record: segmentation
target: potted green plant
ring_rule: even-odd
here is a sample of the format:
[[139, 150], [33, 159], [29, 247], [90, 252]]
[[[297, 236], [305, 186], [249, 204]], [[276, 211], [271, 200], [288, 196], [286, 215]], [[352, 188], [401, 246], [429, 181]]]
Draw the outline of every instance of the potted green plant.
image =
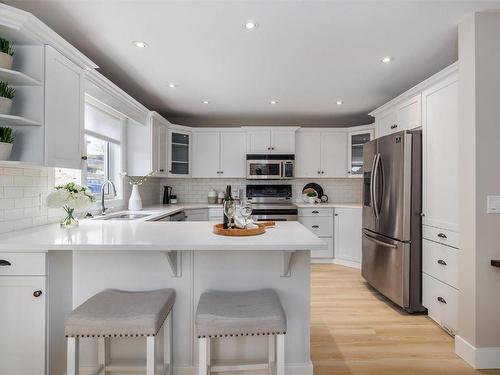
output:
[[14, 50], [12, 43], [6, 39], [0, 38], [0, 68], [7, 69], [11, 69], [12, 67], [13, 60]]
[[9, 160], [11, 154], [13, 143], [15, 139], [12, 128], [8, 127], [0, 127], [0, 160], [2, 161]]
[[312, 204], [316, 202], [317, 194], [317, 192], [315, 191], [311, 191], [307, 193], [308, 201]]
[[0, 82], [0, 114], [10, 114], [11, 109], [12, 105], [12, 100], [15, 96], [15, 89], [9, 86], [7, 82], [1, 81]]

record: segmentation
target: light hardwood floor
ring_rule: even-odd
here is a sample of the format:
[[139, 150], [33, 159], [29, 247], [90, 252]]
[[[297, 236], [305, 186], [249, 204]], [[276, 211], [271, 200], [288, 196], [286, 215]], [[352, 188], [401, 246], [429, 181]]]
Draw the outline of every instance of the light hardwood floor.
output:
[[315, 375], [389, 375], [424, 374], [432, 375], [451, 374], [455, 375], [474, 374], [500, 374], [500, 370], [496, 371], [475, 371], [454, 354], [454, 340], [427, 317], [423, 315], [416, 316], [406, 314], [387, 302], [376, 292], [365, 284], [359, 270], [335, 265], [317, 264], [312, 266], [312, 301], [311, 352]]

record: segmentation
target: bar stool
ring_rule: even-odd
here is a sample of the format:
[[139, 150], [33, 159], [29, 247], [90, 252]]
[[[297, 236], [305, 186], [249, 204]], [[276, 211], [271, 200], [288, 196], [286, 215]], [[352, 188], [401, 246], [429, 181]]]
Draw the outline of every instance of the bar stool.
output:
[[[70, 313], [65, 322], [65, 334], [67, 338], [67, 375], [79, 375], [79, 339], [85, 337], [98, 337], [98, 366], [91, 374], [108, 374], [112, 371], [132, 371], [136, 372], [145, 371], [147, 375], [155, 375], [158, 365], [156, 357], [157, 345], [157, 336], [162, 326], [164, 331], [163, 356], [163, 368], [161, 374], [171, 375], [173, 370], [172, 345], [172, 310], [175, 300], [175, 291], [171, 289], [165, 289], [135, 292], [112, 289], [107, 289], [93, 296]], [[110, 361], [110, 338], [123, 337], [137, 337], [146, 335], [147, 356], [145, 365], [131, 365]]]
[[[265, 289], [261, 290], [243, 292], [209, 291], [202, 294], [199, 301], [196, 314], [196, 325], [199, 347], [199, 375], [207, 375], [214, 372], [266, 370], [277, 375], [284, 375], [285, 363], [284, 359], [285, 349], [286, 317], [278, 296], [274, 290]], [[211, 339], [244, 336], [258, 336], [261, 335], [268, 335], [268, 359], [266, 363], [239, 364], [211, 364], [211, 358], [210, 347]]]

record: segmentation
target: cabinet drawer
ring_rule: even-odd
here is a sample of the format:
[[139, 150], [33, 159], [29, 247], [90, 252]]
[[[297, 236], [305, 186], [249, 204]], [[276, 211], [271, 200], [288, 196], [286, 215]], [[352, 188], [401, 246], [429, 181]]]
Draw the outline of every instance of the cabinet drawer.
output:
[[323, 250], [315, 250], [311, 251], [311, 258], [333, 258], [334, 256], [334, 242], [332, 237], [321, 237], [321, 239], [327, 243], [328, 247], [327, 249]]
[[452, 332], [456, 333], [458, 322], [458, 291], [454, 288], [424, 273], [422, 274], [422, 304], [429, 310], [428, 313], [431, 318]]
[[309, 208], [299, 208], [298, 211], [298, 215], [300, 216], [321, 217], [329, 216], [333, 216], [333, 208], [318, 208], [313, 207]]
[[326, 237], [333, 236], [333, 217], [299, 217], [298, 221], [304, 225], [307, 228], [320, 237]]
[[46, 274], [45, 259], [45, 253], [4, 253], [0, 252], [0, 276], [28, 276], [32, 275], [37, 276], [43, 276]]
[[440, 228], [423, 225], [422, 229], [422, 233], [423, 238], [429, 240], [438, 242], [445, 245], [451, 246], [457, 248], [459, 247], [459, 233], [455, 232], [449, 230], [441, 229]]
[[186, 216], [186, 221], [207, 221], [208, 219], [208, 210], [206, 209], [188, 209], [190, 210], [185, 210]]
[[423, 272], [453, 287], [458, 289], [458, 251], [457, 249], [424, 239], [422, 245], [422, 252]]

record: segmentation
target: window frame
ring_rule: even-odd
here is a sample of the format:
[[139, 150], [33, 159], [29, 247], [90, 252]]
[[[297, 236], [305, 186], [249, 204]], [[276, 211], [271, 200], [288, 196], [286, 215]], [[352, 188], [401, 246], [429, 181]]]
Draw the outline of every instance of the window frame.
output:
[[[108, 105], [96, 99], [88, 94], [85, 94], [85, 106], [89, 105], [119, 120], [121, 124], [121, 138], [119, 143], [103, 135], [85, 128], [85, 121], [84, 124], [85, 154], [87, 151], [86, 137], [87, 135], [98, 139], [107, 142], [106, 171], [106, 179], [109, 179], [110, 167], [110, 159], [109, 155], [110, 149], [110, 143], [112, 143], [119, 146], [119, 153], [120, 161], [117, 173], [117, 175], [126, 169], [126, 135], [127, 117], [123, 114], [114, 109]], [[126, 191], [125, 186], [125, 181], [120, 181], [120, 183], [117, 187], [117, 197], [110, 197], [108, 188], [108, 192], [105, 193], [105, 200], [109, 208], [123, 206], [125, 200], [124, 196]], [[87, 165], [84, 166], [86, 167], [82, 169], [82, 183], [86, 184], [87, 178]], [[94, 194], [97, 200], [100, 200], [100, 193]]]

